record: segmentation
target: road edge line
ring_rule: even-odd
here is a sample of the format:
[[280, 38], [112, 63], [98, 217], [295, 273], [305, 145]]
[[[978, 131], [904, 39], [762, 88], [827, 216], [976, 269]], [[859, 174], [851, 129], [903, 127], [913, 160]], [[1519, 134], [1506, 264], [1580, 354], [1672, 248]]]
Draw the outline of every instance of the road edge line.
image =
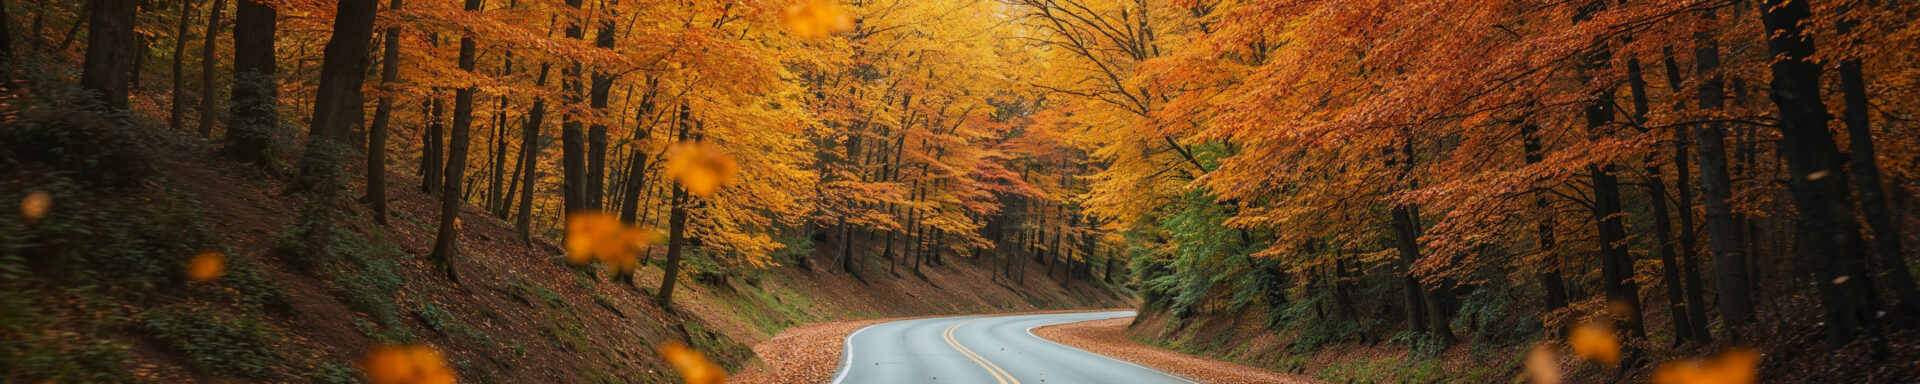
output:
[[869, 328], [883, 324], [887, 324], [892, 322], [882, 322], [862, 327], [847, 335], [843, 340], [842, 362], [837, 368], [831, 384], [840, 384], [851, 371], [852, 355], [852, 345], [851, 340], [861, 332]]

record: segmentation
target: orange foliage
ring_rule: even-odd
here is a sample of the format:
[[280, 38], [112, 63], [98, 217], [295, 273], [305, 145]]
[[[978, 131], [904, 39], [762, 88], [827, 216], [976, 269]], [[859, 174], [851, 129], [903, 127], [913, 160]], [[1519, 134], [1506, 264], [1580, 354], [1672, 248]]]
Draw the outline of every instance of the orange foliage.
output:
[[566, 227], [565, 245], [568, 261], [578, 265], [598, 260], [610, 270], [617, 273], [630, 274], [638, 267], [637, 255], [645, 251], [659, 236], [659, 232], [652, 229], [625, 225], [616, 215], [594, 211], [584, 211], [569, 215]]
[[1621, 358], [1620, 345], [1615, 332], [1613, 328], [1602, 324], [1594, 323], [1576, 327], [1568, 336], [1568, 341], [1576, 355], [1587, 360], [1609, 365], [1617, 364]]
[[1752, 349], [1736, 348], [1721, 353], [1716, 357], [1704, 360], [1690, 359], [1668, 362], [1661, 365], [1655, 372], [1652, 378], [1653, 384], [1751, 384], [1756, 382], [1758, 374], [1757, 365], [1761, 359], [1761, 355]]
[[205, 251], [191, 258], [186, 266], [186, 273], [189, 280], [196, 282], [208, 282], [218, 279], [225, 271], [227, 258], [223, 254], [213, 251]]

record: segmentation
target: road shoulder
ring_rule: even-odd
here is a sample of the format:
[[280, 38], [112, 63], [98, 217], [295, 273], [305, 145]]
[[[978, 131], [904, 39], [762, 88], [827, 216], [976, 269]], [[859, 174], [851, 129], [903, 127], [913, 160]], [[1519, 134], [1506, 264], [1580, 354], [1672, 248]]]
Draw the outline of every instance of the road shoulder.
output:
[[1132, 317], [1059, 324], [1033, 328], [1033, 333], [1045, 339], [1105, 356], [1188, 378], [1200, 379], [1210, 383], [1228, 384], [1249, 383], [1320, 383], [1306, 376], [1277, 372], [1254, 367], [1198, 357], [1139, 343], [1127, 337], [1125, 331]]

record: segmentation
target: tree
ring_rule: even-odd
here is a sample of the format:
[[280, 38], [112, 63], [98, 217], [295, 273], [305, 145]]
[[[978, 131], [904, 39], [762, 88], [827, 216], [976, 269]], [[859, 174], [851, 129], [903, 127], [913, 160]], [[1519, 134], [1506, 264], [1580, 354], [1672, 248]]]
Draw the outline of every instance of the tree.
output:
[[[449, 137], [449, 153], [444, 177], [445, 181], [441, 198], [441, 216], [434, 249], [429, 257], [449, 281], [458, 282], [456, 271], [451, 262], [458, 256], [459, 215], [460, 207], [463, 203], [459, 193], [463, 189], [470, 127], [472, 123], [474, 93], [478, 92], [476, 86], [469, 85], [456, 91], [452, 130]], [[459, 70], [476, 75], [476, 43], [472, 31], [461, 36], [459, 51]], [[465, 0], [464, 7], [465, 12], [473, 13], [481, 10], [481, 0]]]
[[198, 132], [201, 137], [212, 138], [215, 104], [215, 86], [217, 82], [215, 72], [219, 59], [216, 54], [216, 45], [220, 31], [219, 27], [223, 24], [222, 13], [226, 9], [227, 0], [214, 0], [209, 10], [207, 25], [201, 52], [201, 70], [200, 75], [201, 87], [199, 91], [200, 100], [198, 125]]
[[124, 110], [128, 107], [129, 85], [134, 75], [133, 62], [137, 53], [134, 46], [136, 42], [135, 17], [138, 11], [138, 3], [134, 0], [91, 0], [89, 4], [92, 11], [88, 22], [87, 47], [80, 82], [82, 88], [92, 91], [99, 102], [107, 108]]
[[[394, 86], [398, 79], [400, 67], [400, 26], [394, 25], [387, 28], [383, 34], [383, 41], [380, 78], [382, 89], [378, 97], [373, 119], [368, 130], [368, 140], [366, 150], [366, 189], [365, 199], [376, 223], [386, 224], [387, 211], [386, 184], [386, 175], [388, 126], [392, 117]], [[392, 0], [388, 8], [389, 13], [402, 7], [402, 0]]]
[[229, 104], [230, 118], [227, 127], [225, 152], [232, 158], [261, 167], [271, 167], [276, 162], [272, 155], [271, 140], [279, 131], [277, 61], [275, 55], [277, 10], [257, 0], [237, 0], [234, 33], [234, 57], [232, 87]]

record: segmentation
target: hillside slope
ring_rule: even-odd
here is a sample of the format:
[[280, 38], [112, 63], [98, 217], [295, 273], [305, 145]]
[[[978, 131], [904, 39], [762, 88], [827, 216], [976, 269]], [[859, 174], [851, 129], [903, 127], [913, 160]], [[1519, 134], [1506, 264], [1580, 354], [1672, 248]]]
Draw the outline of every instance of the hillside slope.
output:
[[[990, 283], [989, 270], [962, 256], [948, 256], [949, 264], [925, 268], [925, 278], [888, 276], [882, 263], [863, 281], [840, 274], [783, 266], [717, 281], [688, 278], [670, 310], [652, 305], [650, 292], [662, 276], [658, 266], [642, 268], [633, 285], [611, 281], [602, 268], [566, 265], [551, 240], [522, 244], [509, 225], [470, 205], [463, 210], [459, 285], [436, 274], [424, 255], [430, 250], [438, 201], [412, 188], [419, 181], [397, 172], [389, 195], [394, 208], [386, 226], [374, 224], [356, 204], [317, 208], [346, 212], [338, 225], [346, 230], [331, 247], [340, 259], [315, 261], [278, 239], [296, 227], [303, 207], [276, 173], [225, 160], [210, 143], [162, 129], [138, 111], [130, 124], [112, 128], [83, 116], [52, 124], [7, 126], [11, 161], [24, 164], [0, 176], [0, 197], [16, 202], [34, 191], [52, 191], [53, 203], [41, 224], [29, 224], [23, 216], [0, 218], [21, 231], [5, 241], [8, 267], [30, 273], [4, 283], [6, 361], [0, 372], [9, 381], [251, 382], [256, 380], [350, 382], [360, 377], [355, 364], [371, 347], [388, 343], [427, 344], [443, 351], [464, 382], [679, 382], [654, 353], [654, 346], [669, 340], [685, 340], [731, 371], [755, 359], [747, 346], [790, 326], [812, 322], [875, 317], [1128, 306], [1131, 298], [1080, 281], [1065, 289], [1051, 279], [1031, 278], [1012, 286]], [[166, 247], [132, 246], [117, 250], [152, 264], [136, 281], [115, 273], [65, 274], [59, 265], [13, 261], [43, 257], [78, 260], [95, 256], [81, 241], [103, 231], [122, 231]], [[59, 186], [95, 184], [89, 165], [29, 150], [21, 145], [74, 145], [127, 154], [146, 167], [128, 185], [103, 188]], [[214, 283], [192, 283], [181, 277], [183, 265], [199, 250], [219, 250], [230, 259], [225, 277]], [[24, 141], [47, 128], [105, 133], [66, 143]], [[64, 215], [120, 215], [126, 212], [160, 218], [123, 217], [128, 225], [106, 229], [106, 220], [66, 223]], [[72, 110], [27, 112], [33, 123]], [[105, 271], [117, 268], [111, 260], [86, 261]], [[831, 257], [822, 252], [811, 265], [824, 265]]]

